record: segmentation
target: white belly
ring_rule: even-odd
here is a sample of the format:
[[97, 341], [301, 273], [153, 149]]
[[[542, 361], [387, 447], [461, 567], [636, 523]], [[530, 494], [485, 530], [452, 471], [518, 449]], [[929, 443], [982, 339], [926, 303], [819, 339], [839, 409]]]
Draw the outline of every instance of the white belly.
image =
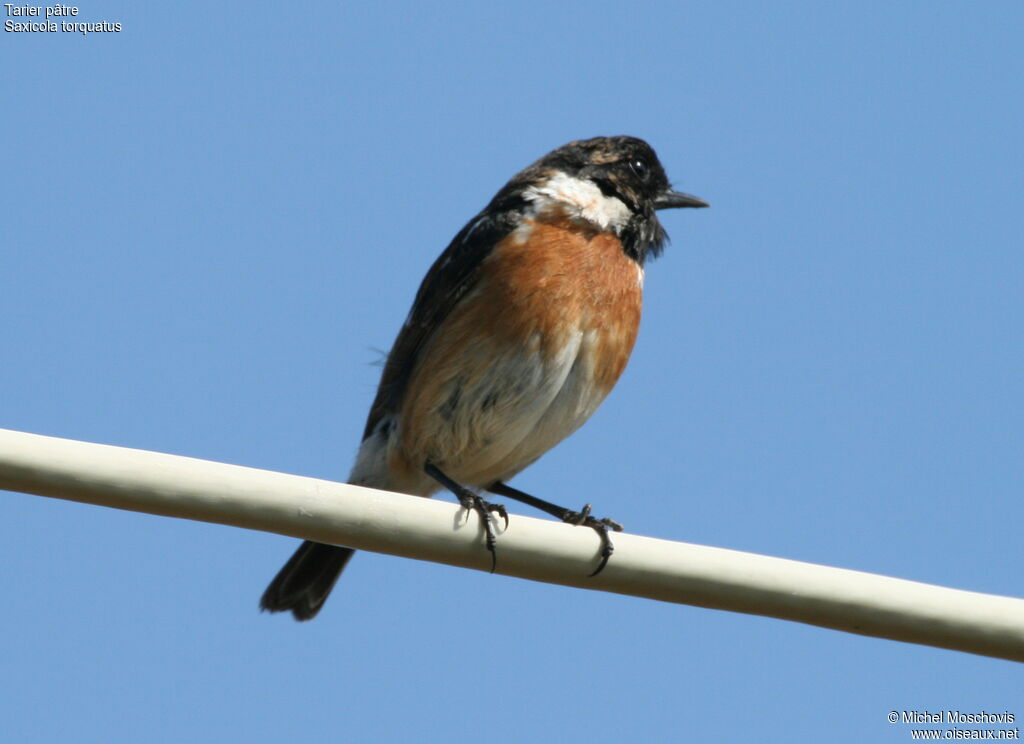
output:
[[[499, 480], [508, 480], [580, 427], [601, 404], [608, 392], [594, 383], [595, 330], [573, 333], [558, 354], [542, 362], [539, 353], [524, 353], [471, 360], [485, 365], [483, 373], [452, 376], [445, 387], [447, 405], [440, 405], [431, 415], [420, 420], [422, 430], [416, 440], [423, 443], [424, 453], [409, 453], [410, 460], [429, 460], [458, 482], [472, 488], [484, 488]], [[426, 495], [440, 490], [437, 484], [423, 473], [397, 480], [389, 468], [391, 450], [400, 446], [402, 421], [393, 419], [364, 441], [349, 481], [370, 486]], [[475, 365], [467, 362], [464, 368], [473, 369]]]

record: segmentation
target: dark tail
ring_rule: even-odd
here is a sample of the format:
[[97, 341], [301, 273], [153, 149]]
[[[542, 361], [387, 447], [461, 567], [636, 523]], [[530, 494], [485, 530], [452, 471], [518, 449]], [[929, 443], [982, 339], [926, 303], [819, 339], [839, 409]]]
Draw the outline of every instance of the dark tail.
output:
[[264, 593], [260, 601], [261, 610], [272, 612], [291, 611], [296, 620], [303, 621], [314, 618], [329, 595], [339, 576], [354, 553], [353, 549], [305, 541], [277, 574]]

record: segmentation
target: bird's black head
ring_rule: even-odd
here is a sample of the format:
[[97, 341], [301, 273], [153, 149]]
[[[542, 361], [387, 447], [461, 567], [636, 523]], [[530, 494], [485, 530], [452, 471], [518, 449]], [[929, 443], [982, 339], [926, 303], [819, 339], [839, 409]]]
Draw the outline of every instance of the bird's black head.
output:
[[503, 192], [518, 191], [537, 210], [556, 207], [577, 219], [589, 222], [598, 229], [614, 231], [620, 238], [627, 254], [642, 264], [647, 255], [657, 256], [668, 238], [655, 213], [659, 209], [685, 207], [708, 207], [707, 203], [698, 198], [672, 190], [664, 170], [653, 149], [645, 141], [629, 136], [595, 138], [571, 142], [551, 152], [513, 178]]

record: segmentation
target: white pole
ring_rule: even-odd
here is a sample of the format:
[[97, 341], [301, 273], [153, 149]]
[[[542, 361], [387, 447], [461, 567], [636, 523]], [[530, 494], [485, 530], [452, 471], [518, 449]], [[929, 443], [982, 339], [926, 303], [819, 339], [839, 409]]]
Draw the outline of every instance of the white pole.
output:
[[[1024, 661], [1024, 600], [952, 589], [859, 572], [722, 549], [616, 533], [614, 555], [601, 575], [589, 578], [598, 561], [599, 538], [594, 531], [551, 521], [511, 515], [509, 528], [500, 534], [497, 572], [533, 580], [791, 620], [851, 632], [1020, 661]], [[484, 570], [491, 568], [479, 519], [454, 504], [315, 479], [152, 452], [54, 438], [0, 429], [0, 488], [149, 513], [238, 526], [407, 557]]]

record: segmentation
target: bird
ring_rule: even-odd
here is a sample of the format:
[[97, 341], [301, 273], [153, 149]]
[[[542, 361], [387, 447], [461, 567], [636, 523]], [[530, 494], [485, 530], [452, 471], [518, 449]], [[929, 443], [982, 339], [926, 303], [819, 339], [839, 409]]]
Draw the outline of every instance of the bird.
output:
[[[505, 507], [483, 500], [482, 491], [524, 502], [568, 522], [593, 528], [601, 535], [600, 572], [613, 551], [607, 531], [623, 529], [614, 519], [592, 517], [590, 504], [575, 512], [508, 486], [507, 482], [580, 427], [602, 403], [623, 372], [633, 348], [640, 323], [645, 263], [660, 254], [669, 239], [656, 214], [660, 209], [709, 207], [703, 199], [673, 189], [652, 146], [632, 136], [604, 136], [568, 142], [517, 173], [458, 233], [429, 269], [386, 360], [349, 479], [351, 484], [421, 496], [449, 489], [465, 508], [480, 512], [494, 571], [497, 552], [492, 519], [509, 519]], [[297, 621], [315, 618], [354, 552], [351, 548], [304, 541], [271, 582], [259, 602], [264, 612], [290, 611]]]

